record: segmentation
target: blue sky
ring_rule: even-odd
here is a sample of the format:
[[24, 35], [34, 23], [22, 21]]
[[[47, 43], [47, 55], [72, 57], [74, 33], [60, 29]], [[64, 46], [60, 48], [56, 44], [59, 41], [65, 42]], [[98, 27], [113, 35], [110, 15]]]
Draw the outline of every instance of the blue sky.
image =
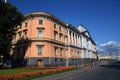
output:
[[[91, 35], [93, 39], [97, 44], [97, 49], [100, 51], [107, 52], [112, 52], [111, 50], [111, 46], [113, 47], [112, 49], [117, 49], [115, 48], [119, 49], [114, 51], [115, 52], [120, 52], [120, 0], [8, 0], [8, 2], [9, 2], [17, 7], [19, 11], [23, 13], [25, 15], [31, 12], [40, 11], [42, 11], [50, 13], [61, 19], [63, 21], [67, 23], [69, 23], [76, 27], [80, 24], [84, 25], [90, 32]], [[109, 50], [110, 48], [110, 51]]]

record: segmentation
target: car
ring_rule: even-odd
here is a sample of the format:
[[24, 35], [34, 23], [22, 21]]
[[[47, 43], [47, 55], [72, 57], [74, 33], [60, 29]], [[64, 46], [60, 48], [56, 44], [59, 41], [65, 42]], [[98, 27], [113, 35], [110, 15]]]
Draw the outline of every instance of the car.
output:
[[3, 65], [4, 70], [5, 69], [12, 68], [12, 60], [8, 59], [7, 61], [6, 59]]

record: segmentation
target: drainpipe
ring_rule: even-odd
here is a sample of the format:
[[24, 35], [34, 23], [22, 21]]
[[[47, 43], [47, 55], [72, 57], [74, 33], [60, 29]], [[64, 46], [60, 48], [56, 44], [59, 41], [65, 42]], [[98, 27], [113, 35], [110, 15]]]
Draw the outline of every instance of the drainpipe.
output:
[[[67, 53], [67, 49], [66, 49], [66, 41], [67, 39], [65, 39], [65, 54], [66, 54], [66, 67], [68, 67], [68, 53]], [[66, 31], [68, 31], [67, 28]], [[68, 40], [69, 40], [69, 37], [68, 37]], [[69, 33], [68, 33], [69, 34]], [[69, 35], [68, 35], [69, 36]]]
[[66, 67], [68, 67], [68, 55], [66, 47], [66, 43], [65, 42], [65, 47], [66, 59]]
[[[50, 52], [51, 54], [50, 47], [50, 35], [51, 37], [50, 32], [50, 26], [51, 26], [49, 21], [49, 40], [48, 38], [49, 42], [49, 54]], [[50, 56], [51, 58], [50, 53], [48, 57], [49, 58], [48, 61], [49, 59], [48, 63], [49, 61], [49, 66], [51, 66], [51, 61]]]

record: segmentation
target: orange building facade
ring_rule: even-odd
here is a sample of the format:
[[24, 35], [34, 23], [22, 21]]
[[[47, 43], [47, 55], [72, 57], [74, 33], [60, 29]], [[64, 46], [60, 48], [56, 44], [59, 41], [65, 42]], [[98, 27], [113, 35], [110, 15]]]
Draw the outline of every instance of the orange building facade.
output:
[[[81, 35], [83, 35], [80, 31], [72, 26], [65, 23], [56, 17], [48, 13], [42, 12], [34, 12], [25, 16], [26, 18], [26, 19], [21, 25], [17, 27], [17, 31], [16, 31], [15, 35], [13, 35], [12, 47], [11, 52], [10, 54], [12, 55], [14, 60], [14, 64], [18, 66], [36, 66], [36, 65], [40, 67], [47, 66], [58, 66], [67, 65], [65, 66], [71, 65], [82, 64], [81, 59], [85, 57], [82, 57], [82, 42]], [[94, 44], [93, 44], [94, 46], [96, 45]], [[93, 58], [92, 56], [91, 59]], [[95, 52], [94, 54], [96, 54]], [[94, 57], [96, 57], [95, 55]], [[93, 53], [93, 50], [92, 51]]]

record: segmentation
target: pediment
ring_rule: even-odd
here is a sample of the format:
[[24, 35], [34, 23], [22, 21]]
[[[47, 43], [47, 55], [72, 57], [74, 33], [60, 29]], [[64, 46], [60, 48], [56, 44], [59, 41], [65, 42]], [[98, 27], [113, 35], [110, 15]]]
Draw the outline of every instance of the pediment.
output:
[[85, 26], [80, 25], [76, 28], [81, 32], [84, 32], [88, 30], [84, 27]]
[[83, 33], [88, 37], [91, 38], [90, 34], [87, 32]]
[[79, 25], [77, 28], [80, 32], [81, 33], [85, 35], [90, 38], [91, 38], [91, 35], [90, 35], [88, 30], [82, 25]]

